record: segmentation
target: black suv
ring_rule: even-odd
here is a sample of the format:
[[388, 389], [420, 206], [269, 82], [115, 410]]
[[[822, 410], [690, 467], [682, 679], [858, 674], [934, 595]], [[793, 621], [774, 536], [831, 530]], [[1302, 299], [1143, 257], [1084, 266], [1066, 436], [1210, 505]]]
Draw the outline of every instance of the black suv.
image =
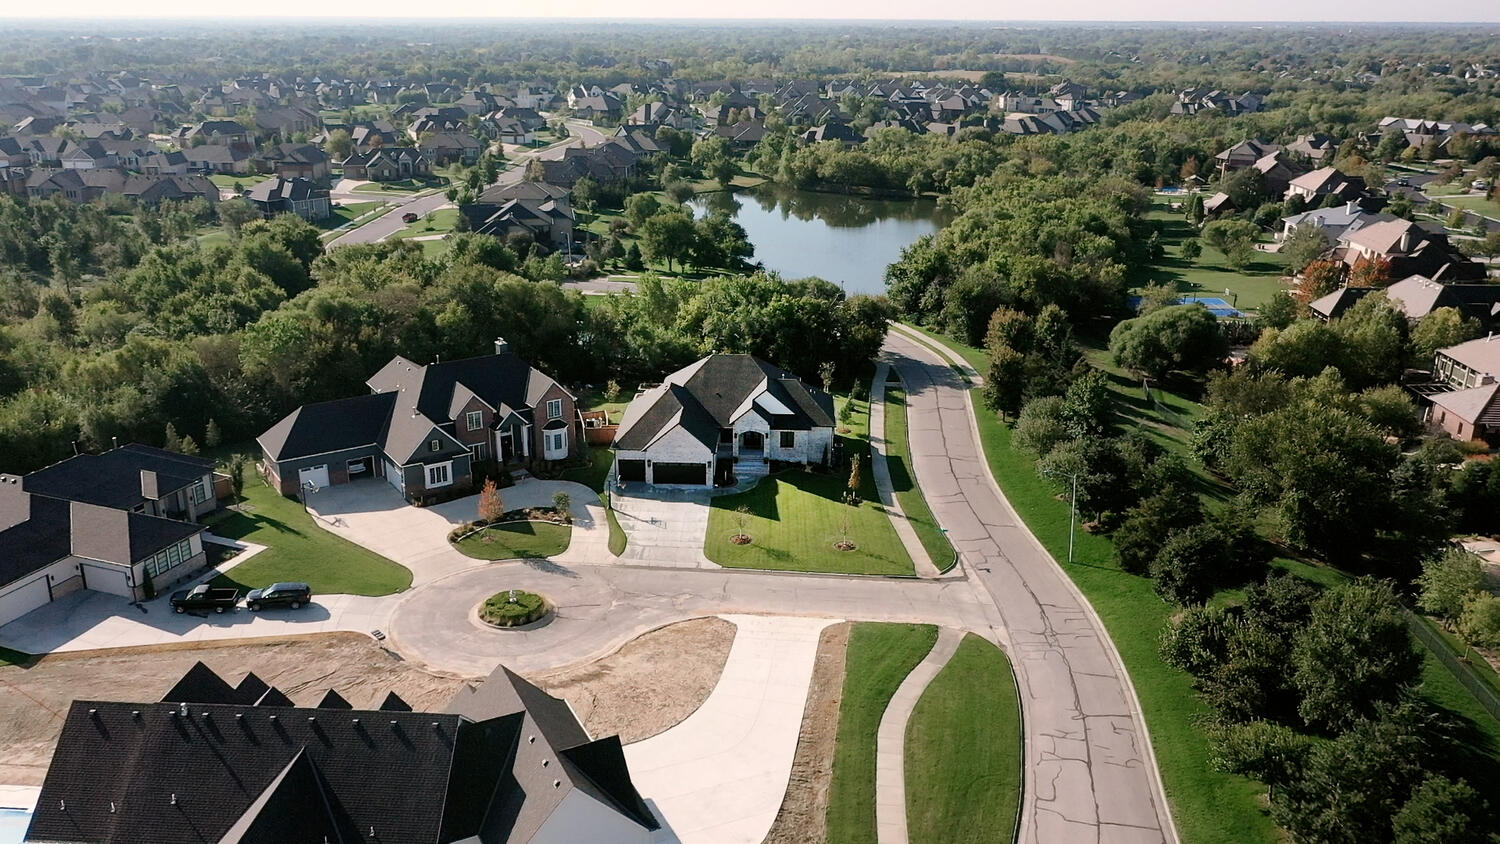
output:
[[280, 582], [263, 588], [250, 591], [246, 596], [246, 604], [250, 610], [257, 611], [263, 607], [284, 606], [296, 609], [310, 602], [312, 594], [309, 584], [293, 582]]

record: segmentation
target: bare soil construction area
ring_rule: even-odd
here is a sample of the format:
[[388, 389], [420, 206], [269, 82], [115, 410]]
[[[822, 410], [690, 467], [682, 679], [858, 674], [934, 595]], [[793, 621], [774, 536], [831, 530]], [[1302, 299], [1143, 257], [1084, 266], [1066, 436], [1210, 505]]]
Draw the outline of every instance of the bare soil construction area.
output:
[[[234, 684], [252, 671], [300, 705], [314, 705], [331, 687], [356, 707], [374, 707], [392, 690], [418, 710], [441, 710], [464, 681], [433, 674], [405, 662], [364, 635], [328, 634], [311, 636], [84, 652], [46, 656], [28, 667], [0, 666], [0, 784], [40, 785], [66, 714], [72, 700], [157, 701], [198, 660]], [[620, 733], [623, 741], [637, 741], [673, 726], [698, 708], [717, 682], [733, 639], [735, 626], [719, 618], [705, 618], [669, 626], [640, 637], [613, 654], [595, 662], [530, 678], [553, 694], [567, 698], [593, 736]]]

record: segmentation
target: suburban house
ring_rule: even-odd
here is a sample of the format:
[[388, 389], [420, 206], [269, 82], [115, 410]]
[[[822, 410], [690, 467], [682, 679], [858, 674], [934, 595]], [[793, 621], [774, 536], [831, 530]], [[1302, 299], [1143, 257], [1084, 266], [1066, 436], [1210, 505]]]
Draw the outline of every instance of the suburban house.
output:
[[751, 356], [739, 354], [713, 354], [669, 375], [660, 385], [635, 396], [626, 409], [614, 442], [616, 475], [619, 483], [681, 484], [703, 486], [767, 474], [771, 462], [826, 465], [833, 459], [834, 407], [832, 397], [789, 373]]
[[1434, 363], [1434, 376], [1455, 390], [1465, 390], [1486, 385], [1500, 379], [1500, 341], [1491, 335], [1439, 350]]
[[1333, 196], [1339, 200], [1347, 202], [1359, 200], [1366, 195], [1366, 185], [1362, 177], [1354, 176], [1347, 176], [1330, 165], [1299, 176], [1291, 180], [1284, 193], [1285, 198], [1301, 197], [1309, 204], [1325, 201], [1326, 197]]
[[201, 569], [206, 561], [198, 518], [218, 507], [213, 491], [213, 462], [132, 443], [98, 455], [80, 454], [25, 476], [0, 475], [0, 624], [8, 623], [28, 612], [83, 588], [115, 594], [133, 601], [149, 598], [148, 587], [158, 592]]
[[1309, 306], [1316, 315], [1326, 320], [1336, 318], [1341, 315], [1366, 295], [1381, 292], [1412, 321], [1417, 321], [1441, 308], [1456, 308], [1463, 316], [1476, 319], [1486, 332], [1500, 326], [1500, 285], [1484, 284], [1442, 284], [1420, 275], [1415, 275], [1394, 283], [1385, 288], [1345, 287], [1311, 302]]
[[1475, 262], [1451, 246], [1445, 233], [1431, 231], [1412, 221], [1397, 219], [1362, 227], [1339, 235], [1335, 256], [1350, 268], [1362, 260], [1380, 259], [1389, 262], [1389, 276], [1397, 279], [1419, 274], [1439, 282], [1480, 281], [1486, 277], [1485, 265]]
[[423, 152], [413, 147], [383, 146], [373, 148], [366, 152], [355, 152], [342, 162], [343, 176], [348, 179], [378, 181], [382, 182], [403, 180], [430, 175], [430, 161]]
[[410, 501], [465, 494], [472, 488], [475, 460], [511, 467], [570, 459], [578, 454], [582, 427], [573, 394], [514, 354], [504, 340], [496, 340], [495, 354], [422, 366], [399, 355], [368, 380], [370, 395], [304, 405], [257, 438], [263, 453], [262, 468], [271, 484], [285, 495], [368, 477], [382, 477]]
[[330, 193], [326, 187], [321, 187], [311, 180], [299, 177], [290, 179], [277, 176], [259, 183], [248, 190], [244, 197], [258, 208], [267, 219], [282, 213], [291, 213], [310, 221], [326, 219], [332, 212]]
[[185, 148], [182, 152], [191, 171], [212, 174], [222, 174], [243, 175], [248, 174], [251, 157], [251, 148], [246, 144], [205, 144]]
[[295, 842], [399, 842], [403, 844], [545, 844], [586, 841], [592, 844], [649, 844], [660, 824], [633, 784], [619, 737], [591, 737], [567, 704], [501, 666], [479, 685], [463, 687], [443, 712], [418, 712], [391, 691], [378, 708], [357, 709], [330, 688], [314, 706], [296, 707], [283, 692], [250, 673], [233, 686], [199, 662], [159, 702], [74, 701], [67, 714], [24, 841], [100, 844], [186, 844], [205, 841], [268, 844]]
[[471, 231], [503, 238], [514, 233], [528, 233], [539, 243], [552, 248], [566, 247], [570, 243], [576, 216], [571, 208], [568, 189], [542, 182], [521, 182], [490, 186], [476, 201], [462, 210], [469, 218]]
[[1428, 421], [1456, 440], [1481, 440], [1492, 446], [1500, 444], [1500, 399], [1500, 381], [1488, 377], [1480, 386], [1435, 394], [1428, 397], [1431, 403], [1428, 413]]
[[484, 144], [473, 136], [465, 132], [447, 131], [423, 135], [416, 145], [428, 158], [440, 166], [456, 163], [471, 166], [477, 162], [484, 149]]
[[330, 178], [330, 157], [316, 146], [308, 143], [283, 143], [268, 148], [254, 158], [254, 162], [261, 172], [269, 173], [289, 179], [302, 178], [321, 183], [327, 183]]
[[1300, 156], [1315, 163], [1321, 163], [1331, 160], [1337, 151], [1339, 144], [1338, 140], [1323, 133], [1313, 133], [1300, 136], [1285, 148], [1287, 152]]
[[1266, 156], [1282, 151], [1282, 146], [1254, 139], [1247, 139], [1215, 155], [1215, 162], [1221, 177], [1232, 171], [1250, 167]]
[[1371, 224], [1397, 220], [1395, 216], [1381, 212], [1366, 212], [1356, 202], [1350, 201], [1342, 205], [1314, 209], [1282, 218], [1283, 228], [1276, 236], [1277, 241], [1284, 240], [1300, 227], [1316, 227], [1329, 244], [1336, 243], [1343, 234]]

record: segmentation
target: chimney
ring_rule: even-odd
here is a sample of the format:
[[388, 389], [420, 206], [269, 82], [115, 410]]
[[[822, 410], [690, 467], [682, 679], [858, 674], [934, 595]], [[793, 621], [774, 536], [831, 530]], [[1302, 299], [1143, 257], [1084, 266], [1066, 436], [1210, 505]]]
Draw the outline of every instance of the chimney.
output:
[[494, 342], [494, 353], [497, 355], [509, 354], [511, 350], [510, 345], [504, 338], [497, 337]]
[[140, 485], [142, 497], [151, 500], [158, 500], [160, 496], [157, 474], [151, 470], [142, 469], [140, 472]]
[[1411, 244], [1411, 226], [1408, 226], [1402, 233], [1399, 241], [1398, 248], [1401, 253], [1405, 253], [1409, 251]]
[[31, 514], [30, 495], [23, 490], [21, 476], [0, 473], [0, 530], [6, 530], [28, 520]]
[[1346, 214], [1353, 215], [1359, 212], [1358, 203], [1355, 201], [1351, 200], [1346, 203]]

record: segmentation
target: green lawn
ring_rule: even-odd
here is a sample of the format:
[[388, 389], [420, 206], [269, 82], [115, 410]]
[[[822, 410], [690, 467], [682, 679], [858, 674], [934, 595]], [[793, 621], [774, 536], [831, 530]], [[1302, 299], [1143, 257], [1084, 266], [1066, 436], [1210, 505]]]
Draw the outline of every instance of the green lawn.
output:
[[616, 514], [606, 497], [605, 502], [609, 533], [608, 547], [611, 554], [617, 557], [623, 554], [626, 549], [628, 539], [619, 522]]
[[509, 523], [488, 527], [453, 544], [458, 551], [472, 558], [487, 560], [531, 559], [552, 557], [562, 553], [570, 543], [572, 526], [539, 521]]
[[888, 384], [886, 388], [885, 415], [887, 447], [887, 462], [896, 498], [931, 560], [941, 570], [947, 570], [955, 560], [954, 550], [946, 534], [939, 526], [909, 468], [910, 456], [905, 395], [901, 388]]
[[405, 239], [443, 234], [453, 231], [457, 223], [460, 213], [458, 209], [447, 208], [434, 211], [392, 235], [390, 239]]
[[930, 652], [937, 639], [937, 628], [930, 625], [859, 623], [853, 626], [848, 642], [844, 679], [826, 820], [829, 844], [874, 844], [877, 840], [875, 790], [877, 736], [879, 724], [889, 701], [906, 677]]
[[1500, 201], [1491, 200], [1482, 195], [1476, 194], [1461, 196], [1448, 196], [1442, 197], [1441, 201], [1446, 205], [1456, 206], [1477, 212], [1484, 216], [1500, 220]]
[[209, 180], [222, 189], [233, 189], [237, 183], [244, 189], [248, 189], [272, 177], [268, 175], [254, 175], [213, 174], [208, 176]]
[[967, 634], [951, 660], [925, 690], [909, 721], [905, 741], [905, 775], [909, 840], [914, 844], [981, 844], [1009, 839], [1018, 819], [1023, 778], [1023, 742], [1020, 703], [1011, 664], [1001, 649], [979, 636]]
[[589, 487], [597, 492], [605, 492], [605, 485], [613, 463], [613, 452], [606, 446], [590, 446], [586, 452], [590, 463], [586, 465], [565, 469], [558, 478], [562, 480], [575, 482]]
[[1164, 201], [1158, 199], [1155, 209], [1147, 215], [1147, 219], [1163, 223], [1162, 240], [1165, 256], [1134, 281], [1139, 286], [1149, 283], [1175, 283], [1179, 291], [1185, 295], [1221, 297], [1241, 308], [1255, 309], [1287, 287], [1280, 280], [1285, 268], [1285, 261], [1279, 254], [1256, 251], [1250, 265], [1242, 270], [1232, 268], [1217, 249], [1205, 246], [1199, 258], [1189, 261], [1180, 256], [1182, 243], [1196, 238], [1197, 232], [1182, 214], [1168, 210]]
[[200, 247], [206, 248], [218, 245], [228, 245], [232, 243], [230, 236], [228, 231], [221, 227], [215, 227], [197, 236], [197, 242]]
[[351, 594], [376, 596], [392, 594], [410, 588], [412, 577], [410, 570], [317, 526], [299, 501], [284, 497], [252, 475], [247, 478], [241, 503], [244, 512], [225, 510], [207, 519], [210, 532], [220, 536], [268, 546], [266, 550], [214, 579], [214, 585], [252, 589], [280, 581], [309, 582], [315, 594]]
[[361, 202], [344, 203], [333, 207], [330, 216], [322, 220], [315, 221], [314, 225], [326, 231], [330, 231], [352, 222], [377, 209], [384, 207], [385, 203], [381, 201], [365, 201]]

